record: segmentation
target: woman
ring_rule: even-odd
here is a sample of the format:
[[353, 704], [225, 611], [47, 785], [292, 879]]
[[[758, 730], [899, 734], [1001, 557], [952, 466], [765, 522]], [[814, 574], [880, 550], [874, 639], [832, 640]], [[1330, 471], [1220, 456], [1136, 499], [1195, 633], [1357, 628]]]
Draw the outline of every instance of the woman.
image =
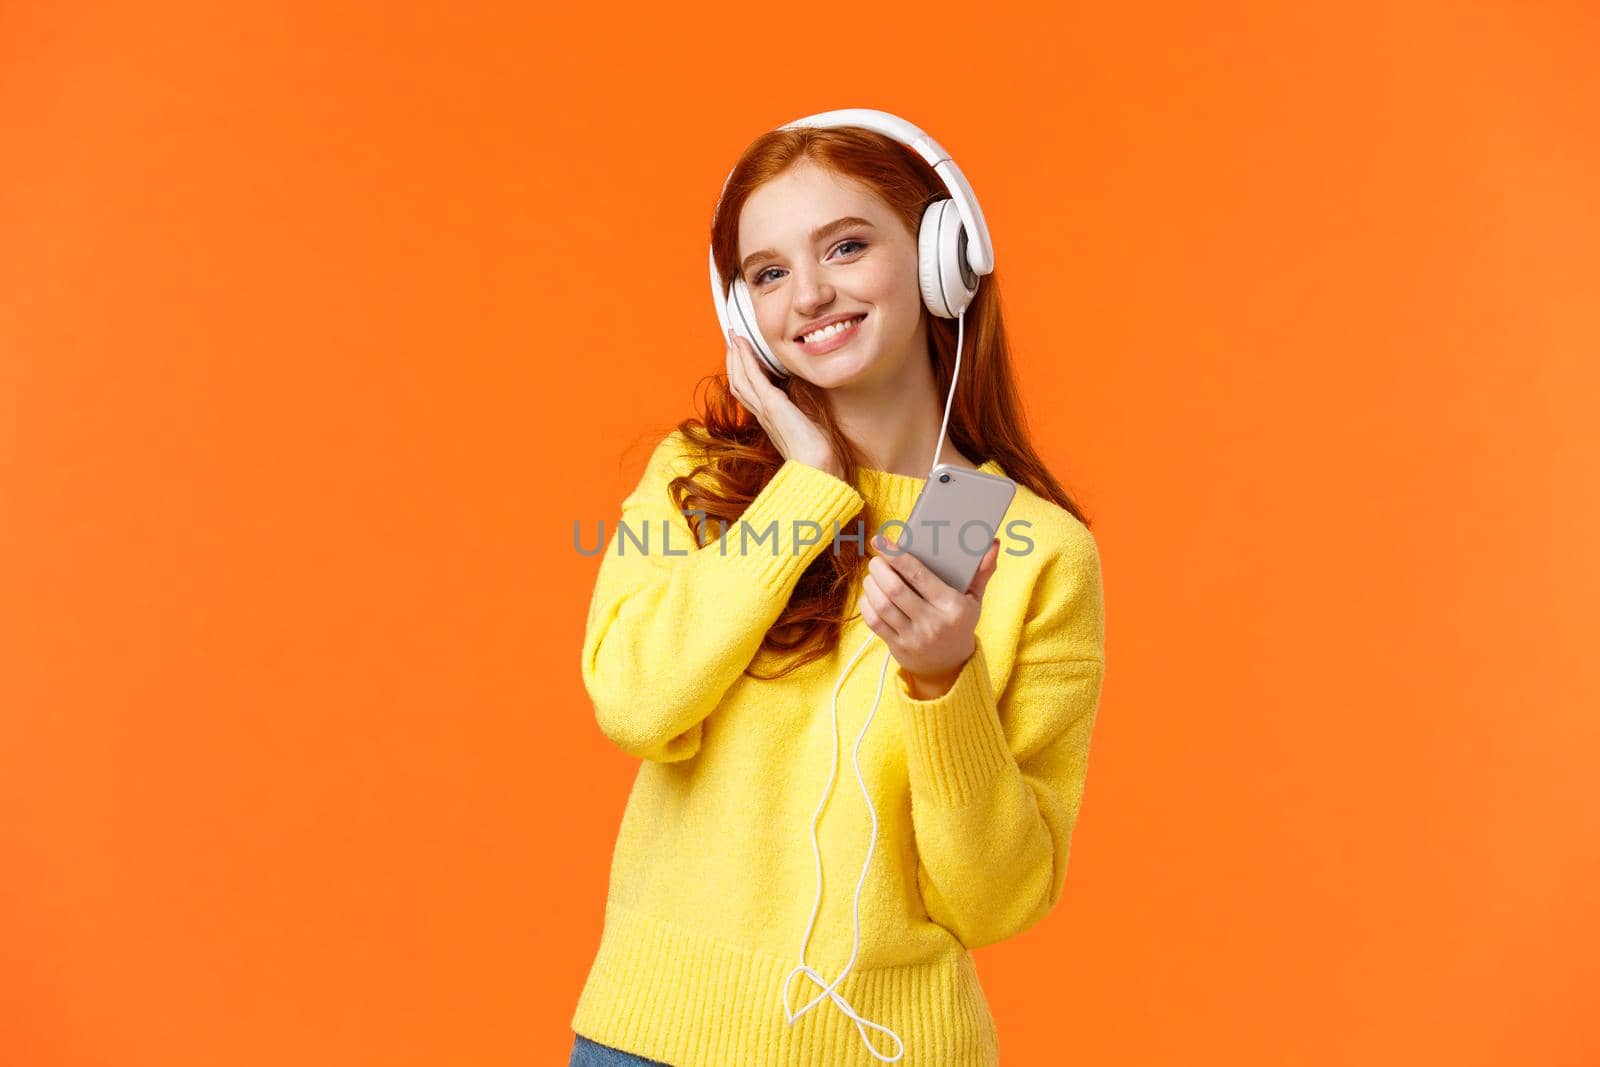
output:
[[[969, 952], [1025, 931], [1051, 910], [1062, 892], [1103, 674], [1103, 609], [1098, 551], [1083, 514], [1041, 463], [1026, 436], [993, 274], [983, 279], [958, 321], [934, 315], [919, 278], [919, 230], [925, 207], [950, 192], [924, 158], [878, 129], [790, 125], [757, 138], [730, 174], [712, 224], [712, 257], [723, 284], [742, 277], [761, 337], [781, 367], [770, 373], [747, 338], [734, 333], [700, 417], [686, 418], [657, 445], [606, 549], [588, 614], [581, 669], [602, 732], [641, 763], [618, 834], [601, 943], [573, 1016], [573, 1065], [665, 1063], [681, 1067], [906, 1063], [961, 1067], [998, 1063], [998, 1037]], [[952, 589], [892, 542], [935, 458], [1018, 482], [1010, 512], [967, 589]], [[854, 756], [864, 796], [831, 789], [841, 733], [859, 735]], [[866, 668], [853, 672], [849, 651], [876, 637]], [[963, 332], [970, 336], [952, 401], [946, 401]], [[893, 656], [888, 686], [879, 690], [881, 656]]]

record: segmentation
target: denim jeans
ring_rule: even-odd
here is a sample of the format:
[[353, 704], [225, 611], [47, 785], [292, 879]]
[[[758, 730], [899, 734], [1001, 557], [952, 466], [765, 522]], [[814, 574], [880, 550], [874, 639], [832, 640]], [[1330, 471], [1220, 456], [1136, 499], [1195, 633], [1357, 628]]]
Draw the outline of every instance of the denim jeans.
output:
[[648, 1059], [595, 1042], [577, 1033], [567, 1067], [671, 1067], [659, 1061]]

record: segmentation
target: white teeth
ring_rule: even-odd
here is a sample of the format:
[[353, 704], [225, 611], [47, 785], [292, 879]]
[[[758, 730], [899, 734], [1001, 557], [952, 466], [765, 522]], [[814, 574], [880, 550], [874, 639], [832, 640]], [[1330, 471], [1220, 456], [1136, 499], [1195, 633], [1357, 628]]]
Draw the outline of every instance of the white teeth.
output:
[[811, 343], [828, 339], [852, 326], [862, 320], [865, 316], [858, 316], [852, 319], [833, 324], [811, 333], [802, 336], [801, 341]]

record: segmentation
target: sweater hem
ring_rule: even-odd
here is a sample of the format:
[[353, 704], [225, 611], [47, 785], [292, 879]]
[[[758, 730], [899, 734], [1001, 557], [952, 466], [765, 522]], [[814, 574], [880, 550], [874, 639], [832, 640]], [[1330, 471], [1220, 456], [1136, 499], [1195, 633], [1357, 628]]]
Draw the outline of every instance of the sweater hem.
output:
[[[800, 961], [728, 943], [663, 919], [608, 903], [601, 941], [570, 1024], [574, 1032], [604, 1044], [679, 1067], [873, 1067], [894, 1056], [898, 1046], [887, 1033], [858, 1025], [830, 998], [825, 998], [790, 1025], [785, 1017], [784, 982]], [[863, 1019], [892, 1030], [905, 1045], [900, 1064], [948, 1067], [997, 1067], [997, 1032], [970, 953], [960, 949], [949, 956], [921, 963], [866, 969], [855, 966], [836, 990]], [[821, 993], [823, 985], [801, 973], [789, 983], [789, 1010], [799, 1010]], [[884, 1060], [867, 1049], [869, 1038]]]

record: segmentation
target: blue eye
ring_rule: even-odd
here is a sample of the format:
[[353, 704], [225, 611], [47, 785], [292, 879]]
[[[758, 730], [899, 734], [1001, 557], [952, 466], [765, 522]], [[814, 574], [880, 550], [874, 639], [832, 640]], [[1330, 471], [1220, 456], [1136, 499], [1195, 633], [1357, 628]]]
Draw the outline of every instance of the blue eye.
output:
[[[859, 246], [863, 249], [867, 247], [867, 242], [857, 239], [846, 239], [833, 249], [837, 251], [851, 245]], [[782, 268], [766, 268], [758, 273], [751, 281], [752, 285], [759, 286], [765, 284], [766, 275], [771, 271]]]

